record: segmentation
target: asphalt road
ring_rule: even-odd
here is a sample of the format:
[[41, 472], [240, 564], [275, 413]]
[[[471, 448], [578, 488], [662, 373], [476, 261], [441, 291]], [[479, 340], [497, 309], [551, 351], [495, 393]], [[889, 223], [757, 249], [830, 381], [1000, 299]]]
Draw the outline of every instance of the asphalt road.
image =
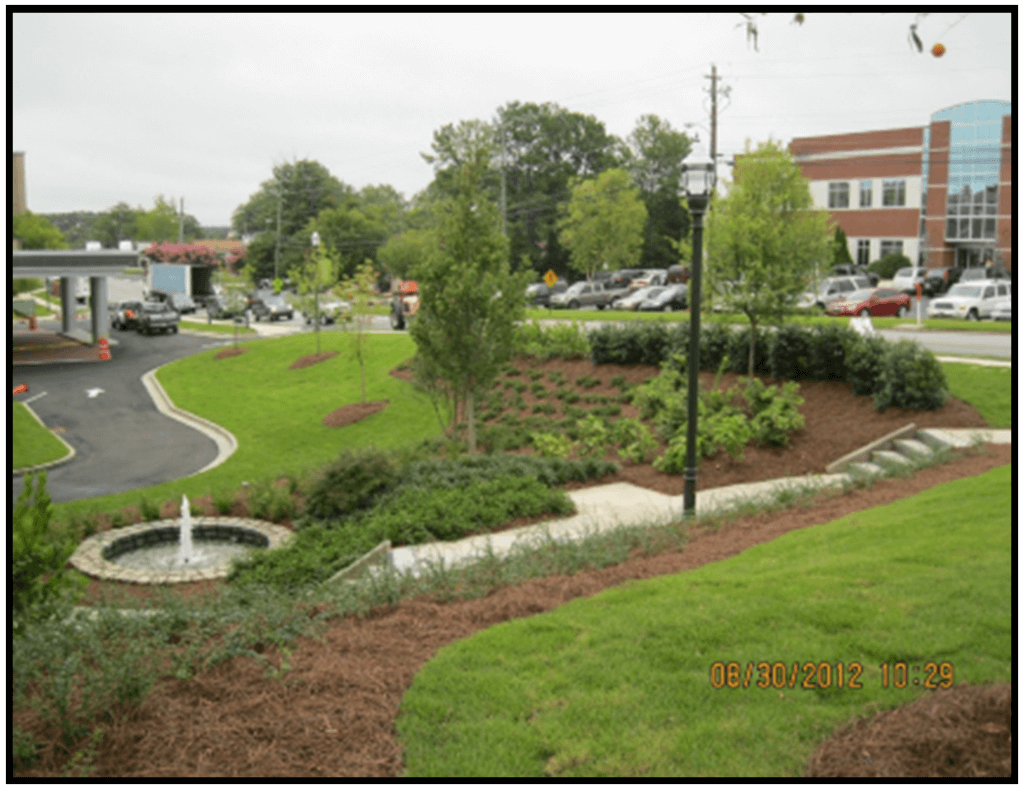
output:
[[[29, 393], [13, 397], [19, 401], [31, 400], [31, 406], [48, 428], [64, 427], [63, 437], [77, 452], [74, 460], [47, 470], [47, 489], [53, 502], [66, 502], [147, 487], [191, 475], [215, 459], [218, 447], [208, 436], [158, 412], [140, 378], [144, 373], [169, 362], [188, 356], [220, 342], [209, 338], [177, 334], [142, 336], [135, 332], [111, 331], [118, 344], [111, 347], [111, 360], [104, 362], [74, 362], [12, 368], [15, 384], [28, 383]], [[12, 477], [14, 497], [21, 493], [24, 477]], [[41, 328], [57, 330], [56, 322], [41, 322]]]

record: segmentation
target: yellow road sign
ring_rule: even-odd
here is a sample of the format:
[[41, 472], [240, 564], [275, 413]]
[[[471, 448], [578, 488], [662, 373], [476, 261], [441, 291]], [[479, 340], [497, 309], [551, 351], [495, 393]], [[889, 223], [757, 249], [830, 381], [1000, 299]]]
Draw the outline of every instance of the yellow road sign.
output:
[[545, 274], [543, 278], [545, 283], [547, 284], [549, 288], [553, 286], [557, 281], [558, 277], [553, 271], [549, 269]]

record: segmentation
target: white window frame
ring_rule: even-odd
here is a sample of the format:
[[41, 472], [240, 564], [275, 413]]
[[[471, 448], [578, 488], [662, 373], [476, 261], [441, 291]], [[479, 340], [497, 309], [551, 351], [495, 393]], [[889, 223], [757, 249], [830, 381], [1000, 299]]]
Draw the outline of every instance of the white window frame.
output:
[[864, 180], [860, 182], [860, 200], [859, 202], [860, 208], [871, 208], [873, 196], [873, 184], [871, 180]]
[[882, 183], [882, 207], [902, 207], [906, 205], [906, 179], [897, 179], [895, 180], [884, 180]]
[[[849, 209], [849, 182], [828, 182], [828, 193], [827, 197], [829, 209]], [[841, 196], [843, 199], [843, 205], [838, 205]]]

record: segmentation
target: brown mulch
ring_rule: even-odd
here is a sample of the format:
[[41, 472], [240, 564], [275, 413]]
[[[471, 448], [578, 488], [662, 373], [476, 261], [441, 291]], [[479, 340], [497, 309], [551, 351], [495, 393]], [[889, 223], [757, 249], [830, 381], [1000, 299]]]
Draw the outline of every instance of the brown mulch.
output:
[[357, 422], [382, 410], [389, 404], [387, 400], [371, 402], [348, 404], [333, 411], [322, 420], [322, 424], [328, 427], [342, 427]]
[[248, 351], [248, 348], [239, 347], [237, 348], [231, 348], [220, 351], [214, 357], [215, 360], [227, 358], [242, 354]]
[[288, 369], [301, 369], [313, 365], [331, 358], [339, 354], [335, 351], [329, 351], [317, 354], [301, 357], [290, 365]]
[[[206, 777], [227, 776], [401, 777], [402, 749], [393, 724], [405, 692], [422, 666], [443, 646], [495, 624], [549, 610], [623, 582], [679, 572], [720, 561], [785, 534], [903, 498], [950, 480], [976, 475], [1013, 461], [1011, 445], [990, 445], [906, 478], [879, 480], [872, 487], [835, 495], [821, 494], [807, 505], [780, 512], [743, 516], [713, 531], [692, 528], [684, 548], [646, 557], [636, 556], [617, 566], [537, 579], [496, 591], [482, 599], [441, 602], [422, 598], [375, 610], [367, 616], [330, 619], [324, 642], [299, 637], [288, 659], [292, 668], [278, 680], [265, 677], [265, 666], [243, 656], [205, 670], [189, 681], [161, 678], [134, 717], [108, 721], [95, 758], [96, 776]], [[1012, 753], [1009, 685], [991, 687], [956, 686], [949, 692], [935, 692], [899, 710], [882, 713], [824, 742], [808, 764], [808, 776], [1008, 776]], [[855, 398], [846, 386], [802, 383], [806, 425], [789, 450], [757, 452], [749, 447], [743, 463], [720, 458], [706, 460], [698, 473], [698, 489], [824, 470], [826, 464], [908, 422], [937, 427], [980, 427], [985, 424], [970, 406], [954, 400], [936, 412], [874, 411], [869, 398]], [[563, 371], [571, 388], [577, 375], [601, 377], [602, 385], [582, 392], [616, 394], [607, 382], [617, 374], [641, 376], [641, 371], [554, 361], [528, 366]], [[664, 475], [645, 465], [629, 467], [601, 482], [622, 479], [672, 494], [682, 493], [681, 475]], [[58, 776], [62, 765], [41, 765], [18, 776]], [[18, 711], [14, 723], [29, 729], [31, 711]], [[282, 656], [272, 648], [263, 653], [276, 664]], [[216, 589], [208, 584], [192, 593]]]

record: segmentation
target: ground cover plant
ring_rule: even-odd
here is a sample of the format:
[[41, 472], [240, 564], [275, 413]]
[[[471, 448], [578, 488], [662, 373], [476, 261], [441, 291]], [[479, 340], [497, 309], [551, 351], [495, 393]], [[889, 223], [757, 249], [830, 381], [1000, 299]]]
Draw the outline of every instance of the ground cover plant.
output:
[[65, 458], [69, 453], [68, 448], [32, 416], [24, 405], [18, 402], [12, 402], [11, 441], [11, 461], [12, 469], [20, 469], [43, 464]]
[[[900, 662], [926, 667], [910, 676], [922, 683], [985, 683], [1010, 680], [1010, 469], [1006, 466], [977, 478], [952, 482], [896, 503], [787, 535], [724, 562], [686, 573], [623, 585], [540, 616], [508, 622], [445, 648], [420, 671], [404, 698], [397, 722], [408, 776], [799, 776], [815, 749], [839, 725], [870, 710], [892, 708], [933, 692], [883, 673]], [[899, 575], [884, 570], [898, 562]]]

